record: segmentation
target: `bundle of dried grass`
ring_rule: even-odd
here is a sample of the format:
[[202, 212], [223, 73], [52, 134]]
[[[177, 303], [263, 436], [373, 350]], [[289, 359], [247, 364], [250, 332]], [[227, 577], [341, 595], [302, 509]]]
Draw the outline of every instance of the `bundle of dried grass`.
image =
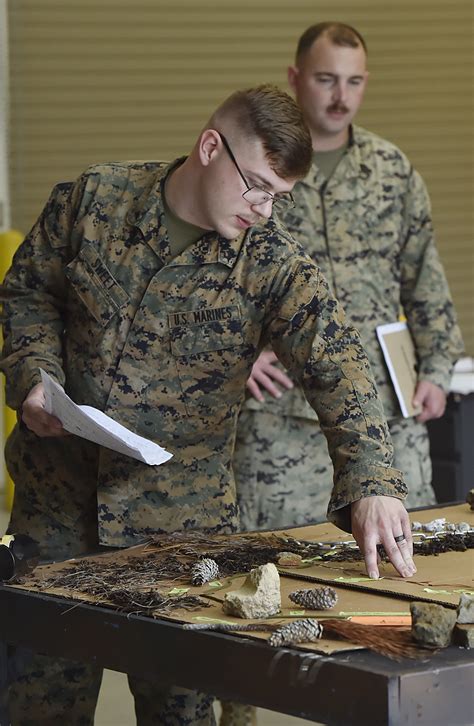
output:
[[[193, 630], [213, 630], [223, 632], [250, 632], [254, 631], [278, 633], [285, 629], [285, 633], [290, 635], [284, 640], [284, 645], [300, 644], [313, 641], [312, 637], [305, 641], [300, 640], [302, 629], [298, 623], [314, 622], [314, 628], [307, 631], [318, 633], [318, 637], [323, 637], [340, 638], [351, 642], [395, 660], [400, 660], [404, 658], [427, 658], [437, 651], [428, 648], [422, 647], [413, 640], [411, 630], [399, 628], [391, 628], [384, 626], [362, 625], [344, 619], [328, 618], [320, 622], [316, 619], [307, 619], [303, 621], [277, 622], [270, 623], [266, 622], [249, 624], [229, 623], [185, 624], [183, 628]], [[278, 645], [280, 639], [272, 637], [271, 644]], [[296, 634], [295, 640], [291, 641], [291, 633], [293, 629]]]
[[404, 658], [425, 658], [433, 654], [434, 650], [422, 647], [413, 640], [411, 630], [404, 628], [392, 628], [384, 626], [364, 625], [341, 619], [325, 619], [324, 624], [324, 631], [327, 636], [345, 639], [395, 660], [400, 660]]
[[465, 533], [446, 533], [425, 539], [419, 542], [414, 542], [414, 554], [425, 555], [436, 555], [450, 551], [464, 551], [474, 548], [474, 532], [470, 531]]
[[117, 606], [122, 612], [147, 614], [163, 614], [175, 609], [194, 610], [209, 607], [209, 602], [197, 596], [182, 594], [167, 596], [157, 590], [155, 563], [148, 558], [134, 558], [124, 563], [103, 562], [80, 560], [65, 569], [40, 579], [34, 574], [27, 578], [21, 578], [21, 584], [39, 585], [42, 590], [51, 589], [58, 589], [76, 594], [77, 600], [82, 595], [93, 596], [96, 604]]
[[290, 537], [269, 533], [251, 533], [232, 535], [212, 535], [197, 531], [190, 532], [177, 532], [169, 534], [155, 535], [147, 546], [147, 550], [158, 554], [173, 552], [173, 557], [192, 564], [196, 561], [205, 558], [213, 559], [217, 563], [221, 576], [228, 576], [249, 571], [254, 568], [269, 562], [277, 563], [279, 554], [283, 551], [290, 552], [306, 557], [310, 557], [327, 553], [327, 549], [319, 543], [301, 542]]

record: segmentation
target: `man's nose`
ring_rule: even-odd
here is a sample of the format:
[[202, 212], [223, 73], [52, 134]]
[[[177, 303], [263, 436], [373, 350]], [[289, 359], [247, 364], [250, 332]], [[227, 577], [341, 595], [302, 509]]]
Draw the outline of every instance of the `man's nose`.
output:
[[336, 82], [333, 89], [333, 94], [335, 99], [340, 102], [345, 102], [347, 95], [347, 87], [345, 83], [341, 80]]
[[269, 198], [266, 202], [261, 203], [257, 205], [252, 205], [252, 206], [258, 214], [260, 216], [266, 218], [270, 218], [272, 211], [273, 199]]

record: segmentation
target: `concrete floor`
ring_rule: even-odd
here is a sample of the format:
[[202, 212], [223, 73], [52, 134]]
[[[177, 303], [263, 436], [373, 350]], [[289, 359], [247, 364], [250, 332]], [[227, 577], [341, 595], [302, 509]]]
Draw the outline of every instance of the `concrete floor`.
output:
[[[128, 689], [127, 679], [125, 675], [113, 671], [105, 670], [95, 717], [95, 726], [135, 726], [135, 721], [132, 697]], [[312, 723], [308, 721], [288, 716], [267, 710], [257, 709], [257, 726], [295, 726]], [[216, 704], [216, 714], [219, 714], [219, 706]]]
[[[105, 670], [94, 722], [95, 726], [135, 726], [136, 722], [134, 713], [133, 700], [129, 690], [126, 675], [115, 671]], [[268, 710], [258, 709], [257, 726], [297, 726], [313, 722], [284, 715]], [[4, 534], [8, 521], [8, 513], [0, 507], [0, 536]], [[220, 707], [216, 706], [216, 714]], [[0, 490], [0, 501], [2, 495]]]

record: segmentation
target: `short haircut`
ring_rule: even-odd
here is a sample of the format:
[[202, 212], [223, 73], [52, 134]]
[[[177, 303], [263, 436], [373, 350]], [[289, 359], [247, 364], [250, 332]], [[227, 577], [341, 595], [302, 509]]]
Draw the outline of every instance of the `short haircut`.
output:
[[306, 29], [300, 38], [297, 46], [296, 55], [296, 64], [309, 51], [315, 41], [320, 37], [325, 35], [336, 45], [355, 48], [361, 46], [367, 54], [367, 47], [364, 38], [356, 29], [349, 25], [337, 22], [329, 21], [313, 25]]
[[247, 137], [257, 136], [261, 141], [272, 170], [283, 179], [295, 179], [305, 177], [311, 165], [312, 155], [312, 146], [311, 137], [302, 113], [296, 102], [285, 92], [276, 86], [267, 84], [253, 88], [237, 91], [227, 98], [211, 117], [210, 124], [219, 130], [219, 124], [225, 120], [236, 128], [236, 132]]

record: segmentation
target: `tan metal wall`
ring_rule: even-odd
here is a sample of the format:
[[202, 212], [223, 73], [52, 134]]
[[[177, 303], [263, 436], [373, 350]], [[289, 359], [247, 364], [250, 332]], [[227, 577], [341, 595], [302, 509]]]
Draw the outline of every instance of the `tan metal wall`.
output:
[[9, 27], [11, 46], [11, 177], [14, 227], [27, 231], [39, 212], [51, 186], [58, 181], [73, 178], [89, 163], [117, 159], [171, 158], [186, 151], [215, 105], [234, 89], [270, 80], [286, 88], [286, 66], [292, 59], [297, 39], [307, 25], [330, 18], [354, 24], [368, 40], [371, 77], [367, 99], [357, 121], [401, 145], [424, 176], [431, 193], [439, 246], [456, 303], [468, 351], [474, 355], [474, 309], [472, 292], [474, 271], [473, 178], [473, 0], [365, 0], [65, 0], [9, 0]]

